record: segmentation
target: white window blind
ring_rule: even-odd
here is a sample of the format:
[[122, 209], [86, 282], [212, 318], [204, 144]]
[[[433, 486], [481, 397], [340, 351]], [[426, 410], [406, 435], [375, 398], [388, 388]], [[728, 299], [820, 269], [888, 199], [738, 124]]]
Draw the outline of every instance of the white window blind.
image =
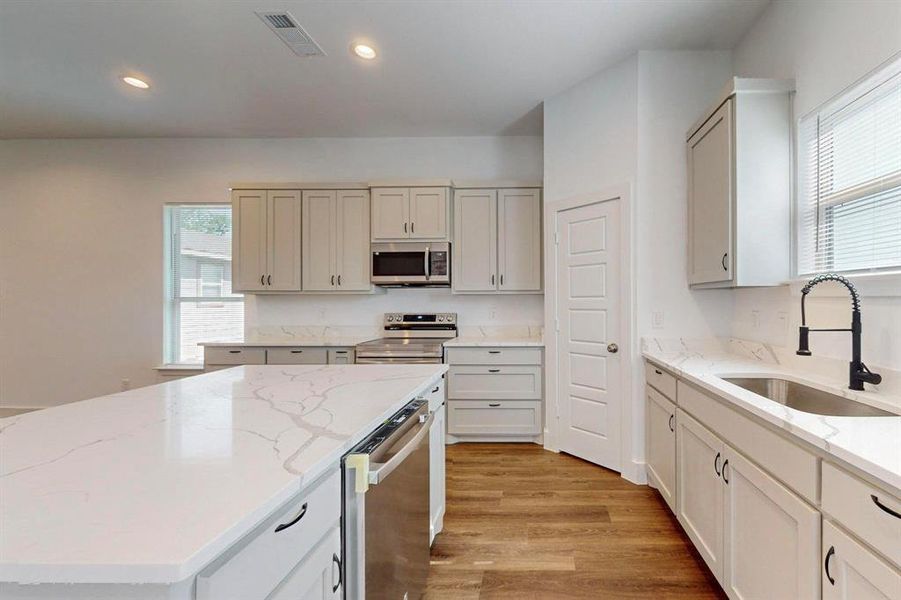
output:
[[825, 272], [864, 272], [896, 270], [901, 268], [901, 56], [895, 59], [814, 113], [801, 119], [799, 134], [799, 185], [797, 220], [797, 268], [799, 276]]
[[243, 339], [244, 319], [243, 295], [231, 293], [231, 246], [232, 230], [231, 207], [227, 204], [183, 204], [166, 206], [166, 242], [165, 285], [166, 289], [164, 362], [168, 364], [203, 363], [203, 351], [197, 344], [206, 341], [233, 341]]

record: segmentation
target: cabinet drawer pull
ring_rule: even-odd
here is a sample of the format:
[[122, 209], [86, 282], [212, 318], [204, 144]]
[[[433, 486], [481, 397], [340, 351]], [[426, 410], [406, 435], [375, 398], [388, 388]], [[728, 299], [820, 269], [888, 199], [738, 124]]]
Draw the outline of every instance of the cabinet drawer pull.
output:
[[292, 520], [286, 523], [283, 523], [277, 526], [275, 530], [276, 533], [284, 530], [294, 525], [300, 521], [305, 515], [307, 511], [308, 505], [307, 503], [303, 503], [300, 513]]
[[826, 556], [824, 562], [824, 568], [826, 576], [831, 585], [835, 586], [835, 579], [831, 576], [829, 568], [830, 562], [831, 557], [835, 554], [835, 550], [834, 546], [830, 546], [829, 550], [827, 551]]
[[243, 351], [239, 350], [229, 350], [228, 352], [232, 354], [239, 354]]
[[674, 414], [669, 416], [669, 428], [671, 432], [674, 432], [674, 420], [675, 416]]
[[491, 354], [499, 354], [502, 352], [499, 350], [489, 350], [488, 353]]
[[491, 373], [499, 373], [500, 371], [500, 369], [489, 369], [488, 372]]
[[725, 483], [729, 485], [729, 480], [728, 476], [727, 471], [726, 472], [729, 462], [727, 458], [723, 463], [722, 468], [722, 477]]
[[345, 351], [338, 350], [334, 352], [337, 354], [347, 354], [348, 351], [344, 350]]
[[502, 405], [499, 403], [489, 403], [489, 407], [499, 407]]
[[901, 513], [894, 510], [885, 505], [880, 501], [876, 495], [871, 494], [871, 498], [874, 504], [878, 507], [883, 511], [896, 518], [901, 519]]
[[291, 350], [290, 352], [293, 354], [299, 354], [303, 353], [303, 350]]
[[663, 373], [662, 371], [658, 369], [654, 369], [655, 374], [659, 375], [663, 375]]
[[333, 564], [337, 565], [338, 573], [338, 581], [333, 585], [332, 590], [334, 594], [342, 584], [343, 573], [341, 561], [337, 554], [333, 554]]
[[715, 459], [714, 464], [715, 471], [717, 476], [721, 476], [721, 472], [719, 466], [719, 461], [721, 457], [721, 453], [717, 452]]

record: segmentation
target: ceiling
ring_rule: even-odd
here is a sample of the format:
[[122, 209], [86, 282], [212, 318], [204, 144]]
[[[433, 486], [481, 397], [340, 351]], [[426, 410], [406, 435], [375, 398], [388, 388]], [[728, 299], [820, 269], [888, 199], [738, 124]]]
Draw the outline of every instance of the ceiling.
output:
[[[446, 1], [389, 1], [207, 0], [102, 2], [81, 0], [3, 0], [0, 11], [0, 138], [94, 137], [292, 137], [533, 135], [541, 132], [541, 101], [641, 49], [730, 49], [763, 10], [768, 0]], [[253, 12], [287, 9], [327, 53], [326, 57], [298, 58]], [[350, 43], [355, 40], [370, 41], [380, 54], [367, 63], [350, 54]], [[124, 85], [119, 78], [129, 73], [146, 78], [153, 86], [142, 92]]]

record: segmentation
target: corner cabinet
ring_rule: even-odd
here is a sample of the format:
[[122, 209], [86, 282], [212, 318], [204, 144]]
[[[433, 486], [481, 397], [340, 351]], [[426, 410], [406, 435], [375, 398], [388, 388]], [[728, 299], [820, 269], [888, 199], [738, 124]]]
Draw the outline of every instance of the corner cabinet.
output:
[[455, 293], [539, 292], [542, 288], [541, 240], [542, 210], [540, 189], [457, 189], [454, 194], [454, 233], [452, 285]]
[[686, 150], [688, 166], [688, 282], [693, 288], [768, 286], [784, 284], [790, 277], [791, 180], [791, 81], [733, 78], [716, 104], [688, 133]]
[[325, 190], [321, 191], [304, 191], [302, 200], [303, 226], [303, 290], [308, 291], [364, 291], [370, 289], [370, 262], [368, 236], [370, 220], [370, 195], [368, 190]]
[[449, 187], [394, 187], [390, 188], [372, 188], [372, 211], [371, 240], [375, 242], [406, 240], [429, 240], [444, 241], [449, 239], [450, 206], [449, 201]]
[[300, 192], [296, 190], [233, 190], [232, 195], [233, 219], [233, 262], [235, 291], [244, 292], [271, 291], [301, 291], [301, 211]]

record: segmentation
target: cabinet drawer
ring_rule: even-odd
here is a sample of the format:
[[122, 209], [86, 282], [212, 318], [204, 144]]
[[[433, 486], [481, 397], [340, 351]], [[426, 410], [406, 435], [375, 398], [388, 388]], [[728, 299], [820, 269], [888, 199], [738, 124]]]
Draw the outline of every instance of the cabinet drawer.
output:
[[483, 347], [477, 348], [447, 348], [447, 364], [490, 365], [542, 365], [541, 348]]
[[454, 435], [475, 435], [492, 436], [515, 435], [538, 435], [541, 431], [541, 401], [506, 401], [466, 400], [464, 401], [448, 401], [447, 405], [448, 433]]
[[647, 361], [645, 364], [646, 382], [674, 402], [676, 398], [676, 378], [663, 369]]
[[485, 400], [491, 399], [508, 400], [540, 400], [542, 396], [542, 381], [541, 366], [451, 366], [449, 371], [448, 388], [448, 399]]
[[266, 350], [262, 348], [232, 347], [206, 347], [204, 351], [204, 358], [205, 364], [212, 365], [259, 365], [266, 364]]
[[815, 505], [819, 499], [818, 462], [814, 455], [750, 419], [724, 404], [691, 386], [679, 381], [678, 386], [679, 406], [717, 434], [721, 438], [750, 458], [787, 486]]
[[342, 598], [342, 593], [340, 583], [340, 566], [341, 546], [340, 529], [335, 526], [306, 558], [300, 563], [271, 595], [266, 600], [297, 600], [335, 598]]
[[272, 348], [267, 351], [267, 364], [279, 365], [300, 364], [327, 364], [328, 360], [326, 348], [310, 348], [306, 347], [296, 348], [287, 348]]
[[[248, 541], [236, 551], [227, 553], [225, 558], [217, 561], [197, 576], [197, 600], [211, 600], [257, 598], [264, 598], [284, 580], [290, 572], [317, 544], [329, 530], [340, 525], [341, 485], [340, 472], [336, 470], [333, 474], [297, 499], [293, 500], [250, 536]], [[277, 527], [291, 522], [295, 523], [277, 532]]]
[[328, 364], [353, 364], [355, 360], [355, 351], [351, 349], [328, 349]]
[[901, 566], [901, 517], [891, 514], [889, 510], [901, 515], [901, 500], [851, 475], [829, 463], [822, 462], [822, 509], [856, 535], [896, 564]]

